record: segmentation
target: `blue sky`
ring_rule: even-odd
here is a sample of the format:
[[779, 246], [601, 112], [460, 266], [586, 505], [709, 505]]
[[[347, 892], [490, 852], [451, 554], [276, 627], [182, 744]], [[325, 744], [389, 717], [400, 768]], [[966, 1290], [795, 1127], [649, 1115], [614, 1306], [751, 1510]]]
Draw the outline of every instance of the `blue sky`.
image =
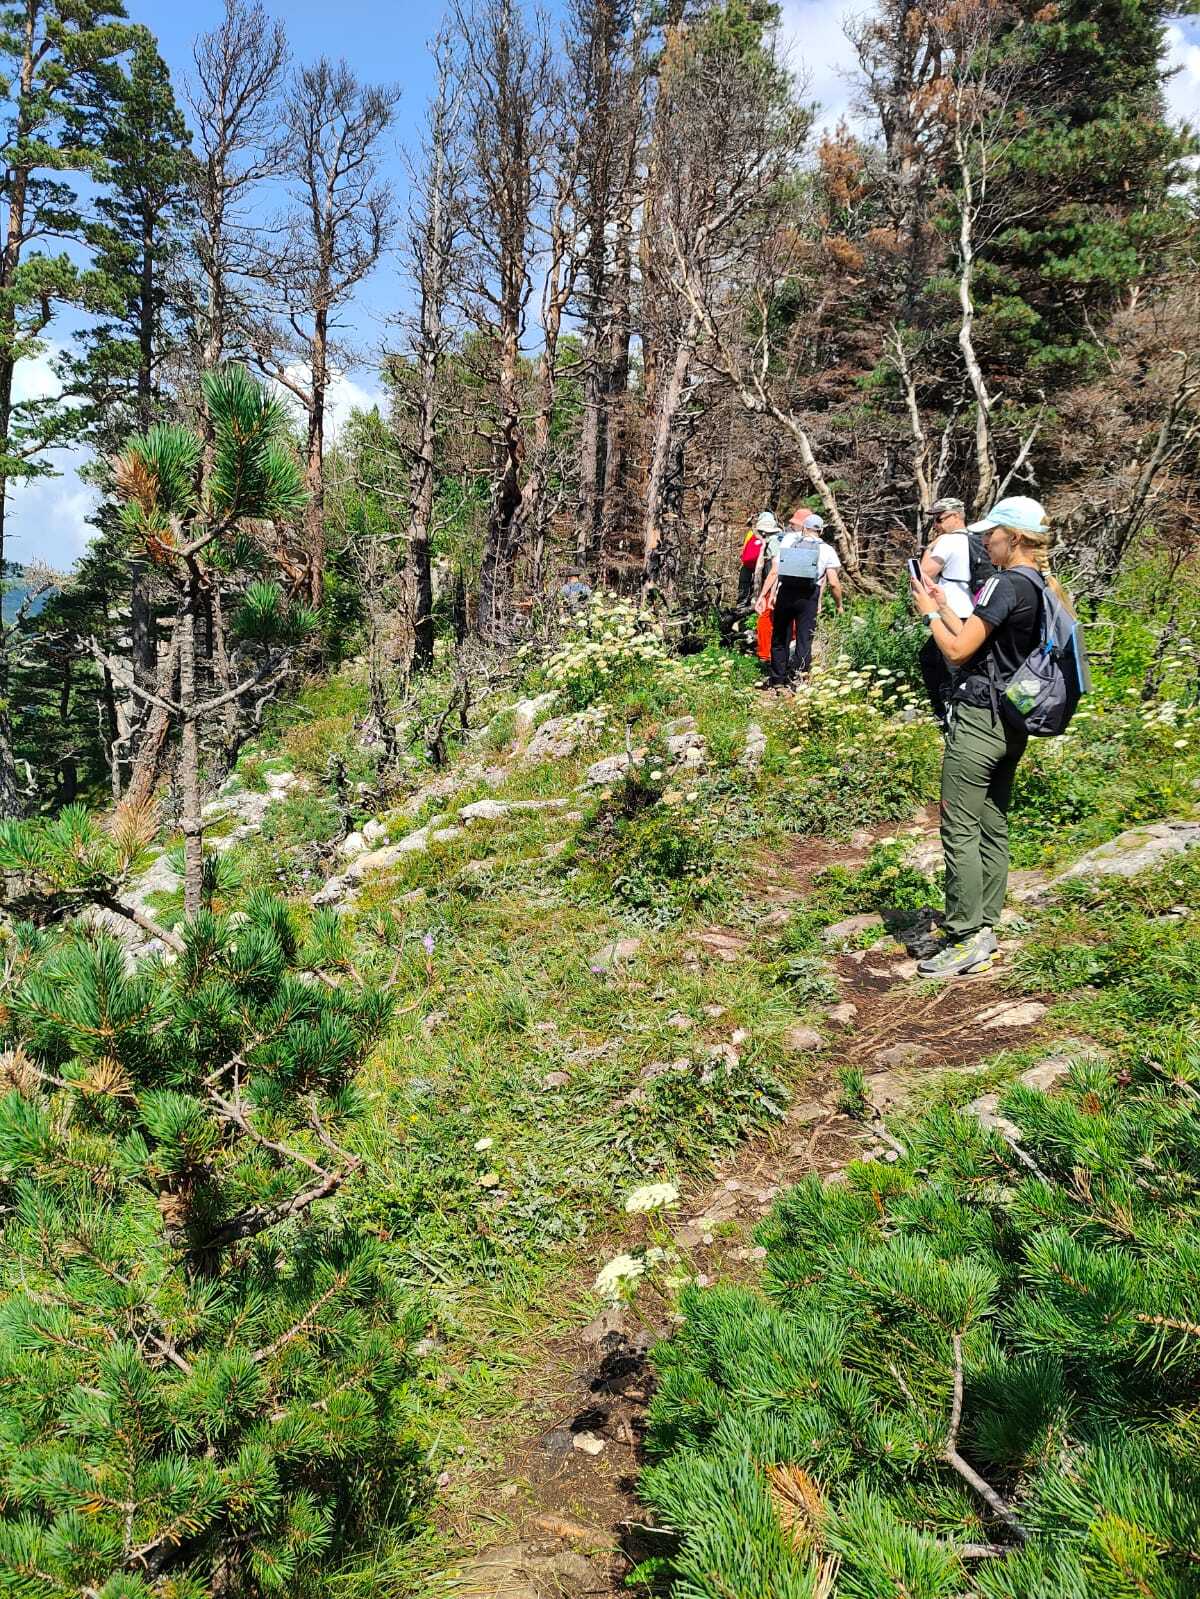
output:
[[[443, 5], [374, 0], [292, 0], [276, 6], [267, 5], [286, 25], [295, 61], [308, 61], [322, 54], [344, 57], [364, 81], [399, 83], [403, 92], [385, 156], [385, 168], [402, 208], [407, 194], [403, 151], [418, 139], [431, 79], [426, 42], [438, 31]], [[63, 455], [57, 462], [63, 475], [16, 487], [11, 493], [9, 558], [18, 562], [41, 559], [62, 570], [69, 566], [85, 547], [90, 531], [86, 521], [95, 494], [76, 474], [77, 459]], [[842, 18], [867, 8], [865, 0], [849, 5], [811, 0], [783, 0], [782, 40], [794, 68], [804, 76], [808, 96], [822, 107], [820, 122], [832, 124], [848, 109], [851, 54], [843, 33]], [[370, 404], [378, 392], [373, 359], [386, 342], [388, 318], [407, 302], [407, 290], [395, 257], [385, 259], [361, 292], [352, 311], [353, 341], [362, 361], [342, 376], [334, 396], [334, 424], [354, 404]], [[220, 0], [183, 5], [177, 0], [125, 0], [131, 18], [151, 27], [180, 90], [191, 69], [192, 37], [215, 26], [221, 14]], [[1183, 18], [1168, 30], [1168, 60], [1180, 70], [1168, 89], [1175, 114], [1200, 124], [1200, 22]], [[53, 382], [48, 355], [17, 369], [18, 393], [46, 393]], [[551, 0], [550, 11], [560, 10], [561, 0]]]

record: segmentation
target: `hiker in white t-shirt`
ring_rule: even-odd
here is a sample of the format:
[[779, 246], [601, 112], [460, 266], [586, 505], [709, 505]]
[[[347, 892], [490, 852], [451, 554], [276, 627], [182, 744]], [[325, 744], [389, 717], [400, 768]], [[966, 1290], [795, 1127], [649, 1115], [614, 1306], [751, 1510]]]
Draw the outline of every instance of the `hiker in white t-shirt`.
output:
[[[970, 580], [971, 558], [964, 503], [958, 498], [941, 498], [930, 507], [932, 541], [921, 556], [922, 571], [931, 583], [942, 587], [948, 605], [958, 617], [965, 619], [971, 615], [974, 607]], [[919, 653], [919, 663], [929, 700], [938, 722], [944, 727], [953, 684], [953, 673], [936, 644], [929, 638]]]
[[793, 623], [796, 631], [795, 670], [802, 674], [810, 671], [813, 639], [822, 596], [827, 585], [832, 591], [839, 614], [844, 609], [840, 576], [841, 562], [834, 548], [819, 536], [824, 528], [824, 520], [801, 505], [793, 513], [785, 533], [768, 544], [771, 566], [760, 597], [760, 611], [773, 604], [774, 611], [769, 686], [784, 687], [790, 678], [789, 647]]

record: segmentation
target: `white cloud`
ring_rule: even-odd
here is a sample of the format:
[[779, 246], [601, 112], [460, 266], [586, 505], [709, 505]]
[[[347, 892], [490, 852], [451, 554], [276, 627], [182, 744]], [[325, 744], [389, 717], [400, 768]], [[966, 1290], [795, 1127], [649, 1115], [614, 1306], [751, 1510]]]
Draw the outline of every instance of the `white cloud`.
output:
[[1177, 69], [1165, 86], [1169, 113], [1174, 119], [1187, 121], [1200, 126], [1200, 32], [1195, 23], [1181, 21], [1169, 25], [1166, 30], [1163, 64], [1166, 69]]
[[[363, 386], [339, 371], [334, 376], [327, 389], [326, 438], [335, 437], [354, 409], [369, 410], [374, 406], [385, 407], [385, 398], [380, 390]], [[310, 370], [306, 364], [294, 363], [284, 369], [287, 376], [300, 384], [308, 384]], [[298, 400], [282, 385], [277, 385], [278, 390], [285, 399], [298, 421], [303, 414]]]
[[6, 531], [6, 558], [20, 564], [41, 561], [60, 571], [69, 568], [84, 551], [96, 531], [86, 520], [99, 503], [96, 491], [78, 478], [78, 468], [88, 458], [85, 451], [56, 451], [50, 457], [62, 475], [15, 483], [10, 487]]
[[856, 54], [845, 33], [845, 22], [856, 14], [852, 9], [825, 4], [818, 0], [784, 0], [778, 35], [782, 52], [803, 85], [804, 100], [817, 103], [816, 128], [832, 130], [843, 117], [850, 119], [853, 90], [851, 79], [858, 67]]
[[[86, 450], [55, 450], [45, 456], [59, 475], [14, 482], [9, 486], [5, 545], [5, 558], [21, 564], [39, 560], [59, 570], [69, 568], [83, 552], [96, 530], [85, 520], [95, 509], [99, 499], [94, 489], [80, 480], [77, 470], [90, 458]], [[53, 368], [61, 348], [50, 343], [39, 355], [18, 362], [14, 374], [14, 400], [19, 401], [57, 397], [63, 388]]]

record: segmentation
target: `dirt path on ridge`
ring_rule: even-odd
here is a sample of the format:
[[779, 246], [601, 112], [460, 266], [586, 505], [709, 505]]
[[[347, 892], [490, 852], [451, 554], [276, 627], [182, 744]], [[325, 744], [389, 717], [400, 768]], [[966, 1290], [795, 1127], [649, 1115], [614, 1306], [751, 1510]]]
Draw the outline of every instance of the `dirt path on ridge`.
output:
[[[523, 1423], [507, 1448], [501, 1473], [478, 1488], [487, 1519], [455, 1528], [467, 1552], [447, 1576], [447, 1591], [466, 1599], [589, 1599], [630, 1593], [624, 1581], [634, 1564], [654, 1553], [655, 1536], [635, 1495], [653, 1376], [646, 1357], [651, 1345], [670, 1330], [669, 1305], [643, 1288], [636, 1311], [605, 1310], [589, 1325], [547, 1342], [520, 1381]], [[779, 1124], [739, 1147], [711, 1176], [686, 1190], [671, 1226], [678, 1248], [703, 1281], [715, 1278], [754, 1280], [763, 1252], [754, 1246], [752, 1229], [769, 1210], [778, 1191], [813, 1173], [827, 1177], [867, 1150], [881, 1147], [870, 1125], [838, 1112], [838, 1069], [850, 1064], [863, 1070], [872, 1106], [884, 1114], [933, 1071], [968, 1072], [1006, 1046], [1035, 1042], [1043, 1005], [1003, 991], [1004, 942], [994, 971], [931, 989], [915, 980], [915, 964], [895, 945], [831, 955], [846, 1021], [828, 1028], [825, 1046], [812, 1051], [792, 1076], [792, 1104]], [[898, 831], [895, 823], [856, 835], [857, 848], [812, 840], [798, 840], [790, 858], [764, 862], [761, 873], [773, 913], [763, 917], [766, 937], [783, 923], [782, 908], [801, 900], [816, 874], [831, 864], [862, 865], [873, 841]], [[702, 963], [748, 958], [754, 942], [741, 933], [715, 928], [697, 936], [697, 957]], [[637, 1216], [616, 1219], [608, 1237], [591, 1240], [615, 1254], [645, 1241], [644, 1222]], [[908, 831], [931, 839], [937, 832], [933, 806]], [[588, 1292], [595, 1267], [589, 1266], [575, 1285], [580, 1298]], [[482, 1547], [488, 1521], [497, 1529], [489, 1547]]]

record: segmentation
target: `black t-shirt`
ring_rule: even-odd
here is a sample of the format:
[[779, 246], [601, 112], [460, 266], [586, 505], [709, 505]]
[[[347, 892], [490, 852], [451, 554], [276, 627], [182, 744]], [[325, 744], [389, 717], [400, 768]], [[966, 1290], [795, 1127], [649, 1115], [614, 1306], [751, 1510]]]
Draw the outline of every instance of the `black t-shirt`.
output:
[[989, 660], [994, 662], [999, 683], [1005, 684], [1024, 664], [1039, 642], [1041, 593], [1036, 578], [1026, 576], [1019, 567], [990, 577], [984, 584], [975, 601], [974, 614], [991, 625], [992, 631], [975, 655], [960, 666], [954, 698], [966, 704], [983, 707], [992, 704], [989, 678]]

